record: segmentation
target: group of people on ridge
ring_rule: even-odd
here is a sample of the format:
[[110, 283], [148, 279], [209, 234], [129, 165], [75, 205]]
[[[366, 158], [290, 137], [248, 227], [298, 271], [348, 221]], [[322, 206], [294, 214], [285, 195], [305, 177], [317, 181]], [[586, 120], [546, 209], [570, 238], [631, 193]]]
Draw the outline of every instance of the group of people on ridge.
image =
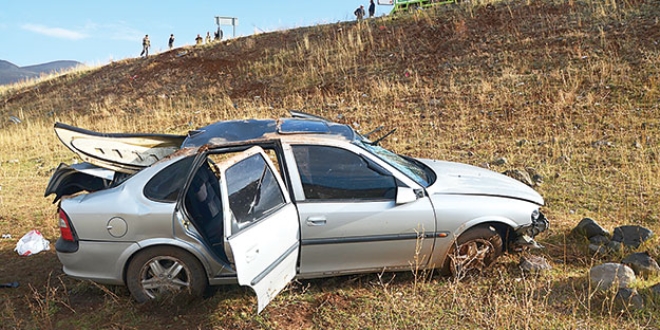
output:
[[[148, 57], [149, 53], [150, 46], [150, 42], [149, 35], [145, 35], [145, 36], [142, 40], [142, 51], [139, 56], [143, 56]], [[214, 41], [218, 41], [222, 39], [223, 35], [223, 31], [219, 28], [214, 34]], [[168, 40], [168, 47], [170, 51], [174, 46], [175, 37], [172, 33]], [[198, 34], [195, 39], [196, 45], [202, 44], [204, 39]], [[211, 37], [210, 32], [207, 32], [206, 37], [206, 43], [211, 43]]]
[[[357, 20], [360, 21], [365, 17], [365, 10], [363, 5], [359, 5], [361, 6], [354, 11], [354, 15], [355, 15]], [[374, 0], [370, 0], [370, 2], [368, 10], [369, 14], [369, 18], [372, 18], [375, 14], [375, 5]]]

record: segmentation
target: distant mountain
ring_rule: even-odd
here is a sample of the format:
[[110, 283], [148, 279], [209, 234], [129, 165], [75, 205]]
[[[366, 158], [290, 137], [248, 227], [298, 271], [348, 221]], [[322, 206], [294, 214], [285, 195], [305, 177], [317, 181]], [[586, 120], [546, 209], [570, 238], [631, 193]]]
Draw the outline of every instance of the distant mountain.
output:
[[0, 60], [0, 85], [13, 83], [29, 79], [38, 77], [42, 74], [46, 74], [60, 71], [64, 71], [75, 67], [82, 64], [80, 62], [74, 61], [56, 61], [40, 64], [22, 67], [20, 67], [10, 62], [4, 60]]

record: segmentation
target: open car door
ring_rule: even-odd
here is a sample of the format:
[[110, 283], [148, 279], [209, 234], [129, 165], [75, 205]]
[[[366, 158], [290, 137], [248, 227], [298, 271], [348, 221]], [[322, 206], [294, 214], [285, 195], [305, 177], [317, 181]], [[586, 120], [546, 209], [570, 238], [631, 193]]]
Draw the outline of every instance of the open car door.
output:
[[295, 277], [300, 245], [299, 223], [297, 210], [291, 201], [282, 180], [269, 157], [258, 147], [254, 147], [216, 165], [219, 169], [224, 210], [231, 210], [225, 213], [224, 221], [225, 237], [230, 249], [228, 257], [235, 267], [239, 284], [251, 287], [256, 293], [258, 301], [258, 313]]

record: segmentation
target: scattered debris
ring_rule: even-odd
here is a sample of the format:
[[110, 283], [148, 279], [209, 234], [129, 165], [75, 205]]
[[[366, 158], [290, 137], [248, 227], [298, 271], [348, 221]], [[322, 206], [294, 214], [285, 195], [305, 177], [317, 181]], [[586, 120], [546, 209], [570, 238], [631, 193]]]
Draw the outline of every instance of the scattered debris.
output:
[[19, 282], [15, 281], [14, 282], [0, 283], [0, 288], [16, 288], [20, 285]]
[[17, 243], [15, 250], [19, 255], [24, 256], [28, 256], [39, 253], [39, 252], [50, 249], [50, 242], [43, 238], [42, 234], [37, 230], [31, 230], [22, 237]]

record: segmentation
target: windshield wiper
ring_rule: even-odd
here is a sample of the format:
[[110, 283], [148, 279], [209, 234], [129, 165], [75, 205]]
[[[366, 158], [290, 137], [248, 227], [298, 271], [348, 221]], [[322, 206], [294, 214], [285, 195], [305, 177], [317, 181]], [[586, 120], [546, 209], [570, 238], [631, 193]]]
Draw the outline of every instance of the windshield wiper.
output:
[[372, 142], [371, 145], [377, 146], [379, 143], [379, 142], [383, 140], [393, 133], [398, 129], [396, 128], [393, 129], [382, 136], [378, 139]]
[[371, 131], [365, 134], [362, 135], [366, 138], [368, 138], [371, 134], [381, 131], [384, 127], [384, 126], [380, 126]]

